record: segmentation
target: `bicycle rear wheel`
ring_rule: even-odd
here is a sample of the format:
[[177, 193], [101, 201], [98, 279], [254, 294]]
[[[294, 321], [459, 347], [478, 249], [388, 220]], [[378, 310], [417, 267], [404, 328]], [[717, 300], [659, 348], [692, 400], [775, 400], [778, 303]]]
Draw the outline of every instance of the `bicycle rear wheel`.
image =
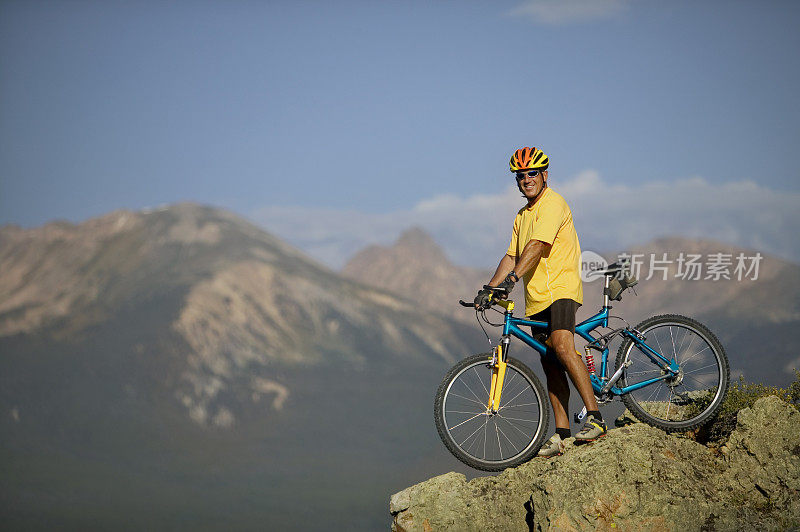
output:
[[438, 388], [435, 399], [434, 413], [437, 430], [444, 444], [456, 458], [473, 468], [488, 471], [499, 471], [522, 463], [530, 459], [540, 448], [547, 433], [549, 421], [549, 406], [545, 389], [529, 367], [509, 356], [502, 392], [502, 400], [497, 413], [492, 414], [488, 408], [489, 394], [492, 370], [490, 366], [491, 354], [486, 353], [468, 357], [451, 368]]
[[[636, 329], [645, 335], [645, 343], [669, 360], [677, 362], [680, 369], [677, 375], [654, 383], [621, 396], [623, 402], [636, 418], [653, 426], [669, 431], [685, 431], [696, 427], [711, 419], [721, 407], [728, 388], [729, 378], [729, 365], [723, 346], [711, 331], [695, 320], [679, 315], [663, 315], [650, 318], [637, 325]], [[618, 386], [624, 387], [665, 376], [666, 372], [659, 367], [629, 338], [619, 348], [616, 364], [617, 369], [628, 360], [631, 365], [624, 370]]]

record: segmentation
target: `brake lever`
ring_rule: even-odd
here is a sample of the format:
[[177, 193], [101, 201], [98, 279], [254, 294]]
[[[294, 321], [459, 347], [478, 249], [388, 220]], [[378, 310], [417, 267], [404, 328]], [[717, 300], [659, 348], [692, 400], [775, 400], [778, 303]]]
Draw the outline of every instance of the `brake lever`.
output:
[[485, 284], [482, 288], [490, 290], [499, 294], [508, 295], [508, 291], [506, 288], [494, 286], [486, 285]]

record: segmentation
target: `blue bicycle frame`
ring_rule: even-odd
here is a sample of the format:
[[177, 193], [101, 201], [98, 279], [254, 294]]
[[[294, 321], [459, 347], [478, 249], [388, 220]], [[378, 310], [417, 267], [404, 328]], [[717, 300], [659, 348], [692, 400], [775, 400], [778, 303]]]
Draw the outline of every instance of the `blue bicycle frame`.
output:
[[[592, 386], [596, 394], [603, 395], [610, 393], [614, 395], [622, 395], [675, 376], [679, 371], [679, 367], [676, 361], [670, 360], [648, 345], [642, 335], [633, 329], [629, 328], [619, 329], [619, 334], [630, 339], [637, 348], [663, 370], [663, 375], [658, 377], [621, 387], [614, 386], [621, 376], [624, 367], [620, 367], [611, 377], [607, 377], [609, 348], [606, 343], [602, 350], [600, 369], [600, 374], [591, 373], [590, 378]], [[548, 350], [547, 346], [520, 328], [522, 326], [530, 326], [535, 331], [547, 332], [548, 322], [535, 321], [513, 317], [512, 312], [507, 309], [504, 315], [503, 334], [504, 354], [508, 351], [510, 336], [514, 336], [544, 356]], [[575, 333], [591, 343], [598, 340], [589, 333], [599, 327], [608, 327], [608, 320], [610, 307], [606, 296], [603, 307], [598, 313], [575, 326]]]

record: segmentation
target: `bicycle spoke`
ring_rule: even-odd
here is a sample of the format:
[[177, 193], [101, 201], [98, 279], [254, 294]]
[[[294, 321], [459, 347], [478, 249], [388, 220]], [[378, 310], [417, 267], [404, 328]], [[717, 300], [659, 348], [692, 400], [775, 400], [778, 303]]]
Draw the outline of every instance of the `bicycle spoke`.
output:
[[677, 357], [677, 353], [675, 345], [674, 336], [673, 337], [672, 327], [669, 327], [670, 337], [672, 345], [673, 350], [673, 354], [672, 359], [676, 359]]
[[663, 354], [665, 352], [663, 348], [660, 343], [660, 341], [657, 334], [654, 334], [656, 341], [657, 344], [659, 348], [659, 353]]
[[663, 384], [663, 381], [662, 381], [657, 384], [657, 385], [653, 390], [649, 397], [647, 398], [646, 402], [649, 402], [658, 391], [659, 391]]
[[711, 387], [716, 387], [718, 383], [715, 383], [711, 384], [705, 383], [695, 377], [691, 375], [685, 375], [687, 376], [694, 381], [704, 388], [707, 389]]
[[487, 434], [488, 418], [489, 420], [488, 416], [485, 420], [484, 425], [484, 440], [483, 451], [483, 455], [484, 461], [486, 458], [486, 450]]
[[[525, 432], [512, 423], [508, 423], [508, 425], [509, 425], [516, 430], [522, 435], [527, 438], [530, 435]], [[500, 418], [505, 420], [507, 419], [505, 418]]]
[[473, 369], [477, 377], [479, 382], [482, 386], [488, 397], [489, 391], [483, 381], [483, 380], [477, 370], [477, 367], [473, 367]]
[[479, 405], [483, 408], [485, 409], [487, 405], [477, 400], [453, 393], [449, 395], [456, 397], [469, 401], [473, 402]]
[[699, 354], [708, 349], [710, 349], [710, 346], [706, 346], [706, 347], [694, 354], [689, 357], [690, 358], [685, 359], [683, 363], [685, 364], [690, 360]]
[[647, 374], [660, 373], [660, 369], [659, 368], [655, 368], [652, 370], [646, 370], [635, 372], [631, 372], [626, 370], [626, 374], [629, 375], [643, 375]]
[[497, 416], [501, 419], [506, 420], [511, 420], [523, 422], [528, 423], [537, 423], [537, 421], [533, 420], [529, 420], [517, 418], [506, 416]]
[[[503, 390], [503, 395], [507, 397], [518, 390], [517, 389], [518, 387], [520, 391], [513, 396], [511, 400], [512, 401], [521, 394], [526, 392], [526, 391], [530, 390], [528, 382], [521, 376], [517, 381], [513, 387], [509, 387]], [[519, 374], [514, 373], [514, 378]]]
[[[481, 400], [479, 396], [469, 387], [468, 383], [464, 382], [464, 384], [463, 384], [472, 394], [478, 402], [479, 403], [481, 403]], [[488, 396], [488, 391], [487, 394]]]
[[513, 451], [516, 446], [514, 444], [508, 437], [503, 430], [498, 427], [500, 426], [495, 425], [499, 432], [508, 442], [512, 450]]
[[683, 352], [683, 345], [688, 335], [688, 330], [684, 330], [684, 334], [678, 346], [675, 358], [676, 363], [680, 363], [678, 359], [678, 354]]
[[498, 448], [500, 455], [501, 460], [503, 459], [502, 448], [501, 444], [497, 425], [496, 420], [494, 423], [495, 429], [497, 436]]
[[479, 433], [482, 427], [478, 427], [478, 429], [467, 439], [470, 440], [471, 438], [471, 442], [467, 445], [466, 449], [470, 451], [479, 447], [479, 441], [480, 437]]
[[524, 389], [521, 391], [508, 402], [512, 402], [515, 399], [520, 395], [525, 392], [525, 389]]
[[[474, 432], [469, 435], [461, 442], [460, 446], [464, 446], [462, 445], [468, 440], [481, 429], [480, 425]], [[455, 428], [466, 422], [470, 420], [466, 420], [466, 421], [452, 428]], [[475, 417], [471, 418], [469, 419], [475, 419], [473, 418]]]
[[[685, 351], [688, 352], [690, 351], [695, 339], [698, 336], [695, 334], [691, 334], [691, 339], [688, 346], [687, 346]], [[687, 334], [688, 336], [689, 332], [687, 329]], [[687, 362], [686, 361], [685, 359], [683, 363]], [[683, 353], [683, 348], [682, 351]]]
[[713, 363], [700, 368], [694, 369], [691, 371], [686, 372], [683, 374], [687, 375], [712, 367], [717, 367], [717, 363]]
[[[464, 438], [460, 445], [462, 447], [471, 448], [477, 440], [479, 436], [475, 436], [479, 433], [483, 426], [479, 424], [477, 428], [465, 437]], [[460, 432], [461, 436], [469, 430], [468, 428], [462, 432]], [[468, 445], [467, 442], [471, 442]]]
[[506, 387], [510, 388], [513, 381], [516, 378], [517, 374], [516, 372], [512, 373], [512, 374], [510, 379], [504, 379], [503, 385], [501, 389], [501, 394], [506, 391]]
[[670, 390], [670, 394], [667, 403], [667, 409], [665, 418], [669, 420], [670, 419], [669, 414], [670, 409], [671, 405], [671, 402], [673, 394], [672, 390]]
[[485, 413], [481, 413], [477, 414], [450, 428], [450, 430], [451, 430], [455, 429], [464, 424], [481, 415], [485, 415]]
[[[516, 384], [508, 386], [508, 379], [503, 382], [503, 386], [500, 390], [501, 396], [508, 396], [511, 394], [516, 392], [518, 387]], [[524, 383], [523, 385], [521, 393], [525, 391]], [[508, 374], [505, 375], [508, 377]]]
[[531, 403], [522, 403], [513, 405], [509, 404], [505, 405], [500, 408], [500, 410], [507, 408], [516, 408], [524, 406], [540, 405], [540, 403], [538, 402], [533, 402]]

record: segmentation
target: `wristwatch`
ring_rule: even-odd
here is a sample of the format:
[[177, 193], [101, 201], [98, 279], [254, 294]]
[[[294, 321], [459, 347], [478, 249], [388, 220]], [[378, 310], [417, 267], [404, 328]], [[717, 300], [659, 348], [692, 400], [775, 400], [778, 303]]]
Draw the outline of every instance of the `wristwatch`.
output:
[[509, 272], [509, 275], [513, 275], [515, 282], [518, 282], [519, 280], [519, 278], [517, 274], [512, 270], [513, 271]]

